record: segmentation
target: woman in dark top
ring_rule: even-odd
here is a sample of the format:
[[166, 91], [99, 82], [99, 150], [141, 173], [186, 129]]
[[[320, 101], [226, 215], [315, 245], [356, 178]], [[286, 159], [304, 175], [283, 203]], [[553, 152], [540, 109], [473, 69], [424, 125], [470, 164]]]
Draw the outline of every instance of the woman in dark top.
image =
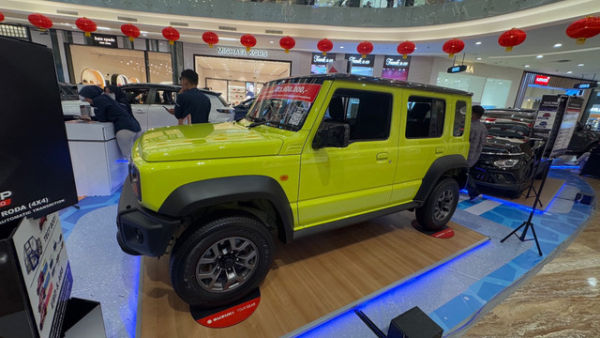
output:
[[93, 120], [101, 122], [112, 122], [114, 126], [117, 142], [123, 156], [128, 158], [131, 154], [131, 150], [135, 141], [141, 134], [141, 128], [139, 122], [135, 119], [131, 113], [127, 112], [126, 108], [107, 95], [103, 95], [103, 90], [97, 86], [86, 86], [80, 89], [79, 93], [94, 109], [95, 117], [94, 115]]
[[114, 85], [109, 85], [104, 87], [104, 93], [106, 94], [124, 107], [128, 113], [132, 116], [133, 116], [132, 109], [131, 105], [127, 96], [118, 86]]

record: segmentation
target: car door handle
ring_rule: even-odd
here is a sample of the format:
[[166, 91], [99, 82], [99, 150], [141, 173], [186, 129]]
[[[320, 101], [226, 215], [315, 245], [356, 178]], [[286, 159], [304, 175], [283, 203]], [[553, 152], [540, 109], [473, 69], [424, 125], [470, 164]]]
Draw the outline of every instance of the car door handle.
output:
[[435, 151], [437, 155], [438, 154], [442, 153], [446, 150], [442, 147], [436, 147]]
[[136, 113], [138, 113], [143, 114], [147, 112], [145, 110], [137, 109], [133, 111]]
[[387, 160], [389, 156], [390, 155], [386, 152], [381, 152], [383, 153], [379, 153], [376, 155], [376, 159], [379, 161], [383, 160]]

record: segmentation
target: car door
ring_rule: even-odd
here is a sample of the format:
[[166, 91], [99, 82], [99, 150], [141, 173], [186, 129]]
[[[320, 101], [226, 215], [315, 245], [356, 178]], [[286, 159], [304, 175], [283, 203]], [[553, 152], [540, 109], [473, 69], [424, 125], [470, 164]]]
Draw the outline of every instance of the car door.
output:
[[[448, 143], [443, 137], [445, 133], [453, 133], [452, 127], [446, 124], [446, 109], [451, 107], [443, 94], [414, 91], [404, 91], [402, 100], [398, 103], [405, 121], [401, 124], [400, 132], [399, 155], [398, 160], [400, 164], [397, 168], [396, 179], [392, 196], [392, 204], [413, 199], [421, 185], [422, 180], [434, 161], [438, 158], [447, 155], [450, 146], [456, 152], [455, 146]], [[461, 126], [457, 126], [456, 135], [462, 136], [465, 131], [465, 123]], [[456, 145], [458, 147], [465, 146], [464, 142]]]
[[150, 94], [151, 96], [150, 105], [148, 111], [148, 129], [179, 125], [176, 117], [165, 110], [165, 107], [170, 109], [175, 107], [176, 97], [178, 90], [174, 88], [166, 87], [164, 88], [154, 88]]
[[222, 99], [221, 95], [204, 92], [204, 93], [209, 99], [211, 103], [211, 110], [209, 114], [209, 123], [219, 123], [223, 122], [232, 121], [234, 117], [234, 112], [233, 108], [228, 107], [227, 103]]
[[133, 114], [140, 124], [142, 131], [146, 131], [148, 128], [148, 115], [149, 103], [148, 101], [150, 92], [149, 88], [139, 87], [125, 87], [121, 90], [126, 94], [132, 109]]
[[328, 147], [316, 149], [311, 144], [307, 144], [301, 158], [301, 162], [298, 209], [300, 227], [307, 227], [383, 208], [389, 204], [397, 162], [397, 145], [398, 133], [397, 128], [390, 128], [396, 122], [397, 114], [393, 114], [393, 91], [387, 87], [373, 85], [367, 91], [358, 83], [347, 83], [342, 85], [336, 81], [330, 91], [328, 103], [321, 115], [325, 116], [319, 124], [330, 123], [349, 125], [349, 143], [347, 147], [341, 148]]

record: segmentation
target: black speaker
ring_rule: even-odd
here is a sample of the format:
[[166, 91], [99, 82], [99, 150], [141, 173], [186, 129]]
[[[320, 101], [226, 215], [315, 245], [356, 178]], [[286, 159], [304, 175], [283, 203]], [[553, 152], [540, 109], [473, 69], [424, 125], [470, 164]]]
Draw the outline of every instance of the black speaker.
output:
[[413, 308], [396, 317], [391, 321], [387, 337], [390, 338], [441, 338], [443, 333], [443, 329], [418, 307], [413, 307]]

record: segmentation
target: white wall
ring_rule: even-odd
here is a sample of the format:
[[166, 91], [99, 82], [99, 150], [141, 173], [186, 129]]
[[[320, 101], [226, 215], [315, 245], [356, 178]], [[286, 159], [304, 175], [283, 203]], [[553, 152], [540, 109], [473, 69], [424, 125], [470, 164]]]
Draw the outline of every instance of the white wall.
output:
[[408, 76], [408, 81], [426, 84], [430, 84], [430, 80], [434, 58], [429, 56], [412, 56]]
[[[468, 66], [472, 67], [472, 73], [460, 73], [467, 75], [473, 75], [488, 78], [507, 80], [511, 80], [511, 86], [506, 100], [505, 107], [513, 107], [515, 101], [523, 73], [521, 69], [496, 66], [479, 63], [464, 63]], [[409, 73], [409, 80], [411, 76], [412, 71], [418, 71], [424, 74], [427, 73], [427, 69], [429, 69], [430, 75], [428, 82], [430, 84], [436, 84], [438, 75], [441, 72], [446, 72], [448, 68], [453, 65], [452, 59], [439, 57], [433, 57], [431, 64], [425, 62], [419, 66], [419, 70], [413, 69], [414, 63], [411, 63], [411, 73]], [[424, 69], [420, 67], [427, 67]], [[413, 58], [414, 60], [418, 58]]]

